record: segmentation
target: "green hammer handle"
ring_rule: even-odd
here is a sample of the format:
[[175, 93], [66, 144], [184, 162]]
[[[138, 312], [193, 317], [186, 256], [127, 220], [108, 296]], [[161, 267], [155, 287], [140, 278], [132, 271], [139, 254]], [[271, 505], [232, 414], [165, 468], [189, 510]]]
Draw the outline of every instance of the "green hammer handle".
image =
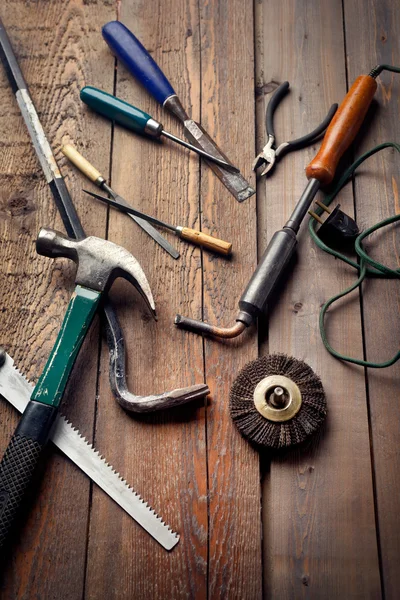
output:
[[148, 122], [152, 117], [134, 106], [103, 91], [91, 86], [86, 86], [81, 90], [80, 95], [81, 100], [96, 112], [126, 128], [140, 134], [148, 133], [145, 128]]
[[70, 374], [79, 351], [99, 303], [102, 293], [77, 285], [71, 298], [59, 333], [57, 339], [40, 378], [32, 393], [31, 399], [52, 406], [59, 406]]
[[20, 508], [30, 487], [38, 465], [42, 458], [59, 405], [75, 360], [98, 305], [101, 293], [77, 285], [70, 302], [59, 334], [41, 377], [32, 394], [31, 398], [9, 443], [0, 465], [0, 549], [4, 546], [7, 538], [17, 520]]

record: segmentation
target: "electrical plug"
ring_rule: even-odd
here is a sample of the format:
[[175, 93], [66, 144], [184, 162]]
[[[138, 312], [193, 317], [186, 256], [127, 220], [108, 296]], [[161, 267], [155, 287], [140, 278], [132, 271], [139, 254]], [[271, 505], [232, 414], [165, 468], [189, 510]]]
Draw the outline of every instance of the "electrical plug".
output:
[[325, 204], [318, 200], [315, 202], [321, 209], [329, 214], [328, 218], [324, 221], [319, 215], [312, 211], [308, 211], [310, 215], [320, 223], [320, 226], [317, 232], [318, 237], [328, 246], [341, 246], [353, 244], [360, 232], [356, 222], [347, 214], [340, 210], [340, 205], [339, 203], [332, 212]]

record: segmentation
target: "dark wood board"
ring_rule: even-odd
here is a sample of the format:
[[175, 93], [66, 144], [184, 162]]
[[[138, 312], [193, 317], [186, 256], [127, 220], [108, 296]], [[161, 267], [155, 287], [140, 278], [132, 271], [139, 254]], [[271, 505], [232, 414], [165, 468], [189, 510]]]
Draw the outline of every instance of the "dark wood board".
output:
[[[236, 339], [224, 343], [213, 340], [205, 340], [205, 368], [207, 381], [212, 388], [212, 401], [207, 417], [208, 470], [209, 488], [209, 598], [231, 598], [252, 599], [261, 598], [260, 484], [258, 455], [240, 436], [232, 424], [228, 411], [229, 391], [233, 379], [247, 362], [257, 357], [257, 343], [255, 327]], [[250, 169], [254, 151], [254, 52], [252, 3], [236, 1], [227, 3], [215, 2], [201, 4], [201, 92], [202, 104], [201, 121], [205, 128], [254, 187], [255, 179]], [[203, 229], [234, 242], [233, 258], [225, 263], [208, 254], [203, 255], [204, 320], [227, 327], [234, 325], [240, 297], [257, 262], [255, 195], [240, 205], [204, 165], [202, 169], [201, 200]], [[225, 568], [229, 563], [233, 568]]]
[[[81, 104], [78, 91], [85, 84], [102, 88], [149, 112], [171, 132], [183, 137], [182, 126], [153, 100], [114, 59], [101, 36], [101, 25], [116, 18], [132, 29], [166, 73], [190, 115], [202, 125], [254, 186], [251, 162], [265, 143], [265, 109], [274, 89], [287, 78], [292, 87], [275, 114], [277, 143], [312, 130], [325, 115], [332, 102], [340, 102], [353, 79], [379, 62], [400, 63], [396, 33], [400, 25], [394, 1], [346, 0], [342, 2], [189, 0], [101, 0], [5, 1], [0, 9], [45, 130], [57, 156], [87, 233], [119, 242], [136, 256], [148, 277], [157, 307], [158, 322], [153, 322], [140, 296], [125, 282], [117, 281], [111, 292], [124, 331], [129, 388], [143, 395], [206, 381], [212, 390], [208, 401], [148, 416], [132, 416], [120, 407], [109, 389], [108, 351], [97, 317], [77, 362], [63, 402], [63, 411], [182, 539], [169, 554], [59, 452], [52, 451], [1, 578], [1, 599], [197, 598], [202, 599], [397, 598], [399, 464], [397, 442], [399, 367], [375, 371], [342, 364], [325, 352], [317, 329], [320, 304], [354, 280], [354, 270], [323, 254], [312, 243], [304, 226], [299, 237], [298, 257], [269, 313], [239, 338], [222, 343], [176, 329], [172, 323], [176, 312], [225, 326], [234, 324], [239, 296], [274, 231], [283, 225], [306, 183], [303, 171], [319, 144], [286, 156], [269, 179], [258, 181], [256, 195], [239, 205], [203, 161], [169, 141], [158, 144], [116, 127]], [[73, 285], [74, 266], [65, 260], [52, 261], [35, 255], [34, 240], [41, 225], [63, 228], [4, 72], [0, 67], [0, 311], [0, 340], [21, 370], [35, 383], [55, 340]], [[323, 379], [329, 410], [326, 426], [307, 446], [274, 457], [254, 451], [236, 430], [229, 417], [228, 400], [232, 381], [248, 361], [268, 352], [284, 352], [307, 361]], [[345, 353], [379, 360], [394, 354], [399, 343], [397, 282], [369, 281], [363, 291], [330, 311], [328, 332], [334, 346]], [[85, 198], [80, 189], [91, 185], [62, 157], [60, 147], [70, 141], [111, 181], [114, 188], [138, 207], [172, 223], [196, 227], [233, 242], [234, 256], [227, 260], [199, 250], [163, 232], [182, 254], [175, 262], [128, 218]], [[339, 194], [342, 208], [356, 217], [362, 228], [399, 211], [397, 155], [388, 150], [369, 161], [354, 183]], [[368, 115], [366, 132], [359, 136], [348, 160], [376, 144], [397, 137], [399, 76], [386, 73], [378, 79], [377, 107]], [[375, 256], [398, 267], [398, 236], [395, 228], [374, 238], [369, 246]], [[0, 452], [4, 451], [19, 419], [14, 410], [1, 399]]]
[[[318, 250], [313, 244], [304, 225], [298, 243], [298, 260], [269, 316], [268, 341], [262, 340], [262, 352], [284, 352], [306, 361], [320, 375], [327, 395], [328, 419], [323, 431], [305, 448], [266, 461], [263, 502], [264, 534], [264, 588], [266, 597], [293, 598], [379, 598], [381, 592], [375, 520], [367, 403], [363, 369], [346, 366], [330, 356], [323, 347], [318, 331], [319, 308], [326, 299], [349, 284], [353, 277], [351, 270]], [[290, 81], [291, 90], [276, 112], [275, 125], [278, 144], [312, 130], [322, 119], [333, 101], [340, 102], [346, 91], [346, 79], [342, 14], [341, 3], [324, 2], [314, 3], [290, 0], [282, 3], [264, 2], [257, 12], [257, 39], [264, 49], [257, 68], [259, 96], [257, 113], [260, 137], [265, 136], [263, 119], [271, 91], [284, 80]], [[277, 165], [274, 175], [259, 186], [259, 239], [261, 251], [274, 231], [284, 224], [306, 184], [304, 168], [316, 152], [314, 147], [287, 156]], [[329, 332], [335, 346], [348, 354], [362, 354], [361, 318], [358, 299], [356, 295], [329, 315]], [[342, 208], [352, 214], [351, 186], [340, 195]]]
[[[386, 599], [397, 598], [400, 581], [398, 562], [400, 547], [398, 532], [400, 527], [400, 462], [398, 450], [400, 407], [398, 400], [400, 365], [398, 363], [386, 369], [368, 369], [367, 377], [370, 415], [371, 444], [375, 477], [376, 509], [379, 538], [383, 588]], [[396, 3], [386, 0], [376, 5], [372, 3], [366, 11], [362, 2], [345, 2], [345, 27], [347, 46], [349, 80], [354, 79], [358, 73], [367, 72], [377, 64], [400, 65], [400, 50], [398, 38], [400, 20]], [[388, 360], [398, 352], [400, 335], [399, 306], [399, 283], [395, 281], [370, 279], [362, 287], [366, 355], [368, 360], [379, 363]], [[399, 154], [391, 149], [386, 149], [368, 160], [355, 178], [355, 193], [358, 221], [363, 229], [400, 212], [398, 189], [399, 185]], [[398, 142], [400, 138], [399, 113], [400, 75], [384, 71], [379, 78], [375, 104], [371, 113], [371, 126], [355, 148], [357, 157], [379, 143], [390, 141]], [[373, 257], [392, 268], [399, 268], [399, 226], [395, 225], [384, 229], [369, 238], [365, 246]], [[356, 19], [364, 32], [363, 40], [356, 44]]]
[[[36, 255], [34, 241], [41, 226], [52, 226], [62, 231], [63, 227], [37, 160], [17, 104], [1, 66], [0, 71], [2, 112], [1, 121], [1, 249], [2, 253], [0, 294], [1, 298], [1, 342], [11, 354], [20, 370], [35, 382], [52, 347], [73, 287], [74, 266], [68, 261], [53, 261]], [[70, 141], [84, 146], [96, 137], [96, 161], [100, 168], [107, 169], [111, 130], [97, 134], [95, 120], [82, 116], [79, 99], [79, 89], [95, 76], [111, 91], [113, 62], [106, 52], [99, 52], [96, 41], [100, 24], [114, 15], [108, 2], [97, 2], [87, 5], [69, 1], [28, 3], [20, 2], [2, 2], [0, 13], [8, 32], [46, 133], [64, 172], [68, 172], [67, 183], [88, 234], [104, 235], [106, 210], [90, 211], [80, 192], [81, 181], [73, 170], [67, 169], [60, 151], [61, 144]], [[81, 598], [84, 583], [90, 483], [83, 474], [59, 453], [52, 451], [25, 522], [11, 550], [12, 556], [2, 574], [2, 598]], [[92, 437], [96, 388], [99, 330], [97, 322], [92, 328], [75, 368], [63, 405], [63, 411], [88, 438]], [[2, 401], [1, 448], [2, 454], [18, 421], [17, 413]]]
[[[95, 491], [91, 514], [87, 591], [89, 598], [102, 598], [120, 594], [128, 598], [137, 596], [143, 598], [204, 596], [206, 588], [207, 541], [207, 502], [204, 409], [203, 403], [141, 418], [129, 415], [118, 406], [108, 388], [108, 351], [105, 347], [102, 357], [102, 371], [95, 443], [101, 444], [114, 466], [128, 477], [134, 487], [156, 511], [183, 538], [170, 555], [107, 499]], [[129, 361], [128, 368], [128, 383], [135, 394], [151, 394], [204, 381], [202, 339], [184, 335], [173, 326], [174, 315], [178, 307], [187, 312], [189, 305], [201, 306], [200, 252], [166, 232], [166, 237], [183, 253], [177, 262], [161, 249], [127, 217], [113, 211], [110, 216], [108, 238], [122, 244], [135, 255], [143, 266], [150, 283], [157, 307], [158, 323], [153, 322], [141, 300], [126, 286], [116, 286], [113, 291], [124, 332]], [[198, 211], [199, 168], [197, 159], [167, 141], [162, 146], [116, 127], [114, 134], [112, 169], [112, 185], [141, 210], [173, 223], [196, 223]], [[132, 2], [121, 6], [120, 18], [137, 36], [168, 75], [183, 101], [198, 112], [199, 97], [196, 92], [199, 78], [198, 14], [194, 3], [160, 2], [144, 5]], [[123, 67], [118, 64], [116, 94], [161, 120], [167, 130], [178, 134], [179, 127], [138, 84]], [[113, 560], [117, 549], [118, 561]]]

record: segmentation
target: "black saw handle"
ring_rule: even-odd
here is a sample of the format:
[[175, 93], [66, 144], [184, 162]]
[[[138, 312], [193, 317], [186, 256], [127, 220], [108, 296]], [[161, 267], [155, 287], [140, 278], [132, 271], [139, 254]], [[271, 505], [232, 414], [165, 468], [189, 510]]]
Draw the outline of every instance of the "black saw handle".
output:
[[57, 413], [57, 408], [34, 401], [30, 401], [23, 414], [16, 430], [12, 437], [0, 464], [0, 550], [4, 547], [5, 542], [12, 528], [41, 458], [44, 449], [48, 440], [55, 417]]

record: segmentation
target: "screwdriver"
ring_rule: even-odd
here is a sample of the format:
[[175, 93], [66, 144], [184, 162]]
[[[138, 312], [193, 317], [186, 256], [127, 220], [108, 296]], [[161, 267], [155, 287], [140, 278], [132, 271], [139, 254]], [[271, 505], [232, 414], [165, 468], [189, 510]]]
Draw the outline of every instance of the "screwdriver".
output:
[[224, 168], [236, 173], [241, 172], [236, 167], [181, 139], [166, 131], [161, 123], [152, 118], [149, 114], [126, 102], [92, 86], [85, 86], [80, 93], [80, 97], [83, 102], [98, 113], [115, 122], [139, 134], [146, 134], [154, 138], [160, 138], [162, 135], [176, 142]]
[[180, 238], [195, 244], [226, 256], [231, 254], [232, 244], [191, 228], [171, 225], [135, 209], [109, 186], [106, 183], [100, 172], [71, 145], [67, 144], [62, 149], [63, 154], [94, 183], [99, 187], [111, 195], [113, 199], [85, 190], [84, 192], [128, 214], [134, 219], [139, 218], [149, 222], [171, 230]]

